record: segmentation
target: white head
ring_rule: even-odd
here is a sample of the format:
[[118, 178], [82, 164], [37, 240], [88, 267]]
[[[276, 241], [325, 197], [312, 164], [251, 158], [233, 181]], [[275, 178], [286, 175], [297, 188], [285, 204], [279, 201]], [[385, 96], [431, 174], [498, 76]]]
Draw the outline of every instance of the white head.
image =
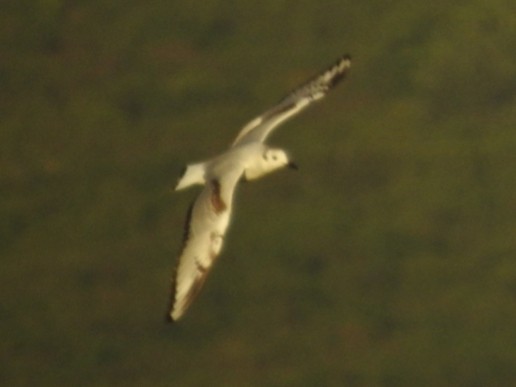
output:
[[286, 167], [297, 169], [297, 166], [294, 162], [290, 161], [288, 154], [284, 150], [276, 148], [266, 148], [261, 155], [261, 156], [253, 165], [248, 167], [245, 172], [245, 176], [247, 180], [251, 180], [255, 179], [279, 169]]
[[271, 171], [281, 168], [286, 167], [297, 169], [297, 165], [290, 160], [288, 154], [284, 150], [276, 148], [269, 148], [265, 150], [262, 156], [264, 165], [267, 165], [266, 169], [268, 169]]

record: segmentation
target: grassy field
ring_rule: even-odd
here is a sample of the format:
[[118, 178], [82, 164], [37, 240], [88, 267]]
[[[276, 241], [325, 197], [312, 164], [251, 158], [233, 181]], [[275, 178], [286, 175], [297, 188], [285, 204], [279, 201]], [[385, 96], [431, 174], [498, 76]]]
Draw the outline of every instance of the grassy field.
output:
[[[516, 386], [516, 16], [512, 2], [506, 0], [457, 2], [364, 1], [191, 1], [38, 1], [3, 1], [0, 14], [0, 385], [14, 386]], [[164, 324], [171, 270], [181, 243], [184, 215], [196, 191], [171, 192], [181, 166], [226, 149], [242, 125], [345, 52], [355, 59], [349, 77], [323, 101], [277, 131], [269, 143], [289, 149], [300, 166], [299, 173], [282, 172], [238, 188], [234, 217], [222, 255], [199, 298], [179, 325]]]

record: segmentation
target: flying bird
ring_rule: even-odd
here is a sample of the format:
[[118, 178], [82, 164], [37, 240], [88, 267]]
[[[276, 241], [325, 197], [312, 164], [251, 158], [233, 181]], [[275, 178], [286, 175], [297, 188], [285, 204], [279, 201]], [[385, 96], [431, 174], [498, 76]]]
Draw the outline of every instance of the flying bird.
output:
[[313, 102], [323, 98], [327, 92], [343, 79], [351, 65], [350, 55], [344, 55], [337, 62], [290, 93], [272, 108], [252, 120], [242, 128], [229, 149], [216, 157], [200, 162], [187, 165], [184, 169], [175, 188], [176, 191], [195, 185], [205, 186], [189, 208], [184, 231], [182, 251], [179, 255], [172, 281], [172, 289], [167, 317], [168, 321], [176, 321], [182, 317], [187, 309], [198, 294], [221, 250], [230, 220], [234, 191], [239, 180], [254, 180], [285, 167], [297, 168], [285, 150], [268, 146], [264, 142], [269, 134], [282, 123], [307, 107]]

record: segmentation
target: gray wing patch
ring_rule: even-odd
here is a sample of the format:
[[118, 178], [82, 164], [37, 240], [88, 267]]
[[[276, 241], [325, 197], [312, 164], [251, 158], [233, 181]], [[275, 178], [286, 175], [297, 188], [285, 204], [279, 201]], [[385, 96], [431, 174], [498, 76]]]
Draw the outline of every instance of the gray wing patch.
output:
[[213, 210], [216, 214], [219, 214], [227, 209], [227, 205], [224, 202], [221, 196], [221, 191], [220, 184], [218, 180], [214, 179], [210, 183], [212, 187], [210, 200]]

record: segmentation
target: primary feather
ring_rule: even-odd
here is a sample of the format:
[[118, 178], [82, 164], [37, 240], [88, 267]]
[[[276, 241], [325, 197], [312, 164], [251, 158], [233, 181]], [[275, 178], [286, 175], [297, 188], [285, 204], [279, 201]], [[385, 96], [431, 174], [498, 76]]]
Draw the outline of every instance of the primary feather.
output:
[[251, 121], [242, 128], [232, 145], [234, 147], [248, 142], [257, 141], [263, 142], [270, 133], [280, 124], [306, 108], [314, 101], [318, 100], [324, 97], [329, 90], [335, 86], [343, 79], [351, 65], [351, 56], [345, 55], [327, 69], [303, 84], [291, 92], [276, 105], [261, 115]]

